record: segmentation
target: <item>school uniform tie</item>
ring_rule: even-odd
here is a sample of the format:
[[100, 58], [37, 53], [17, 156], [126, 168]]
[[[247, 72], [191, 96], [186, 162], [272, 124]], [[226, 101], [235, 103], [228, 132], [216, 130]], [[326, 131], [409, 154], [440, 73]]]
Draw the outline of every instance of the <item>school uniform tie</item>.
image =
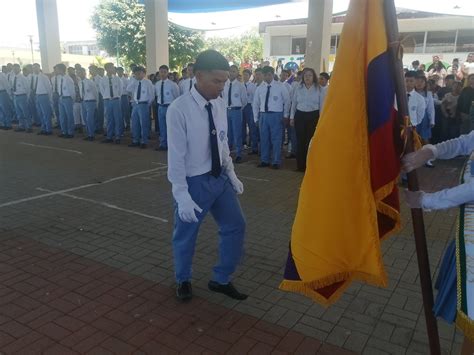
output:
[[16, 93], [17, 89], [17, 76], [14, 77], [13, 92]]
[[139, 81], [137, 93], [137, 102], [139, 102], [141, 95], [141, 81]]
[[112, 77], [109, 77], [109, 84], [110, 98], [112, 99], [114, 97], [113, 90], [112, 81]]
[[268, 103], [269, 105], [269, 99], [271, 86], [269, 86], [271, 85], [267, 86], [267, 90], [265, 100], [265, 107], [264, 105], [265, 112], [268, 112], [269, 110]]
[[230, 82], [228, 93], [228, 107], [231, 107], [232, 87], [232, 82]]
[[55, 76], [55, 93], [58, 94], [58, 83], [57, 76]]
[[82, 89], [82, 98], [84, 101], [85, 95], [85, 89], [84, 82], [82, 79], [81, 83]]
[[191, 77], [190, 80], [189, 91], [191, 91], [192, 87], [192, 83], [193, 79]]
[[217, 133], [214, 122], [212, 112], [212, 105], [213, 104], [209, 103], [205, 106], [208, 112], [209, 126], [210, 135], [211, 151], [212, 166], [211, 171], [211, 175], [217, 178], [220, 176], [222, 170], [218, 148]]
[[34, 92], [36, 95], [37, 90], [38, 82], [39, 77], [37, 75], [35, 82]]
[[62, 98], [63, 94], [63, 77], [61, 77], [60, 90], [60, 95]]
[[161, 85], [160, 100], [161, 105], [164, 105], [164, 80], [162, 80]]
[[35, 80], [34, 76], [31, 77], [30, 90], [33, 94], [34, 92], [34, 80], [35, 82], [34, 78]]

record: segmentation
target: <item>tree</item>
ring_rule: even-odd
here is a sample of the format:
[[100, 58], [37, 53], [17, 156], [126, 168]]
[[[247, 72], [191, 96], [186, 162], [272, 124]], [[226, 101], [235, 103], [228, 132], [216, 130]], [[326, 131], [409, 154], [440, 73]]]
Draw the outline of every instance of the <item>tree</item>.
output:
[[[146, 61], [145, 16], [145, 10], [143, 5], [138, 4], [138, 0], [100, 0], [99, 4], [95, 8], [91, 20], [92, 26], [96, 30], [98, 43], [100, 47], [104, 49], [110, 54], [115, 54], [117, 51], [117, 32], [118, 34], [120, 61], [127, 66], [133, 63], [145, 65]], [[175, 69], [180, 68], [194, 59], [204, 46], [203, 36], [201, 32], [185, 29], [169, 22], [169, 46], [170, 68]], [[113, 28], [118, 27], [118, 30]]]

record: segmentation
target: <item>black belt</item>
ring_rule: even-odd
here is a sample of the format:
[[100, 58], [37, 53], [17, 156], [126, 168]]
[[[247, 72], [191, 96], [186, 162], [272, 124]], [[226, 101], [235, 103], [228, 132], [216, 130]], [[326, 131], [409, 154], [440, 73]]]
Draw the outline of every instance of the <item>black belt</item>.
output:
[[158, 104], [160, 106], [167, 107], [171, 104]]
[[90, 99], [92, 100], [83, 100], [83, 102], [96, 102], [96, 100], [94, 99]]
[[36, 94], [36, 96], [49, 96], [49, 94]]
[[144, 102], [139, 102], [136, 104], [148, 104], [148, 102], [146, 101]]
[[226, 109], [231, 110], [241, 110], [241, 107], [229, 107]]
[[282, 113], [284, 112], [271, 111], [268, 111], [264, 112], [259, 112], [262, 113]]
[[116, 97], [118, 98], [113, 98], [109, 99], [111, 98], [105, 99], [104, 100], [104, 101], [113, 100], [117, 100], [120, 98]]
[[28, 94], [14, 94], [14, 96], [25, 96]]
[[59, 96], [62, 98], [71, 98], [71, 96]]

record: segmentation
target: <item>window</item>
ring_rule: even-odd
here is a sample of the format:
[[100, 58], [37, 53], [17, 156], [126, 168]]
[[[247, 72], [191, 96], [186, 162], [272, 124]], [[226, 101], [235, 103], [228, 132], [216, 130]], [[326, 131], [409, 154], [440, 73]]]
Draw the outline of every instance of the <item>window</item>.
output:
[[291, 50], [291, 40], [290, 36], [275, 36], [271, 37], [271, 54], [269, 54], [273, 56], [284, 55], [289, 55]]
[[293, 38], [292, 41], [292, 49], [291, 54], [305, 54], [306, 50], [306, 38]]
[[423, 46], [424, 42], [425, 32], [411, 32], [409, 33], [401, 33], [400, 36], [401, 43], [403, 47], [403, 52], [406, 53], [423, 53]]
[[474, 29], [467, 29], [465, 30], [459, 30], [458, 35], [457, 41], [456, 52], [474, 52]]
[[425, 53], [450, 53], [454, 52], [454, 46], [456, 31], [435, 31], [431, 32], [428, 32], [426, 47]]
[[338, 35], [334, 35], [336, 36], [331, 36], [330, 49], [330, 54], [336, 54], [340, 39]]

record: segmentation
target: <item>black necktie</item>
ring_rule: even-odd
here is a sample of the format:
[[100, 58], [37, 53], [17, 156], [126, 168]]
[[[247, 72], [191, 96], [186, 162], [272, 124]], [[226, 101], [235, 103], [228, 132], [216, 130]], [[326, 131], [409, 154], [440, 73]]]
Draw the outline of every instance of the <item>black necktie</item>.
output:
[[161, 102], [160, 102], [163, 106], [164, 104], [164, 80], [162, 80], [161, 85], [161, 89], [160, 98]]
[[265, 112], [268, 112], [269, 110], [268, 106], [270, 93], [271, 86], [269, 86], [271, 85], [267, 86], [267, 91], [265, 99], [265, 107], [264, 105]]
[[109, 77], [109, 82], [110, 98], [112, 99], [114, 97], [113, 92], [112, 81], [112, 77]]
[[38, 81], [39, 77], [37, 75], [36, 77], [34, 91], [35, 95], [37, 91]]
[[231, 103], [232, 87], [232, 82], [230, 82], [228, 93], [228, 107], [231, 107]]
[[63, 96], [63, 77], [61, 77], [61, 80], [60, 87], [61, 85], [60, 90], [60, 96]]
[[85, 91], [84, 80], [82, 80], [81, 82], [82, 86], [81, 84], [82, 88], [82, 98], [84, 101], [85, 95]]
[[17, 87], [17, 76], [15, 76], [14, 79], [13, 92], [16, 93]]
[[190, 92], [192, 88], [192, 80], [194, 79], [190, 78], [190, 83], [189, 88]]
[[215, 178], [219, 177], [221, 173], [221, 164], [219, 154], [217, 136], [217, 132], [214, 123], [212, 112], [212, 105], [213, 104], [209, 103], [205, 106], [208, 112], [209, 124], [211, 151], [212, 164], [211, 173]]
[[34, 78], [35, 79], [33, 75], [32, 74], [31, 80], [30, 89], [33, 94], [34, 88], [34, 80], [35, 82]]
[[137, 102], [139, 102], [141, 95], [141, 81], [139, 81], [137, 95]]
[[55, 92], [57, 95], [58, 91], [58, 86], [57, 88], [58, 84], [57, 76], [55, 76]]

